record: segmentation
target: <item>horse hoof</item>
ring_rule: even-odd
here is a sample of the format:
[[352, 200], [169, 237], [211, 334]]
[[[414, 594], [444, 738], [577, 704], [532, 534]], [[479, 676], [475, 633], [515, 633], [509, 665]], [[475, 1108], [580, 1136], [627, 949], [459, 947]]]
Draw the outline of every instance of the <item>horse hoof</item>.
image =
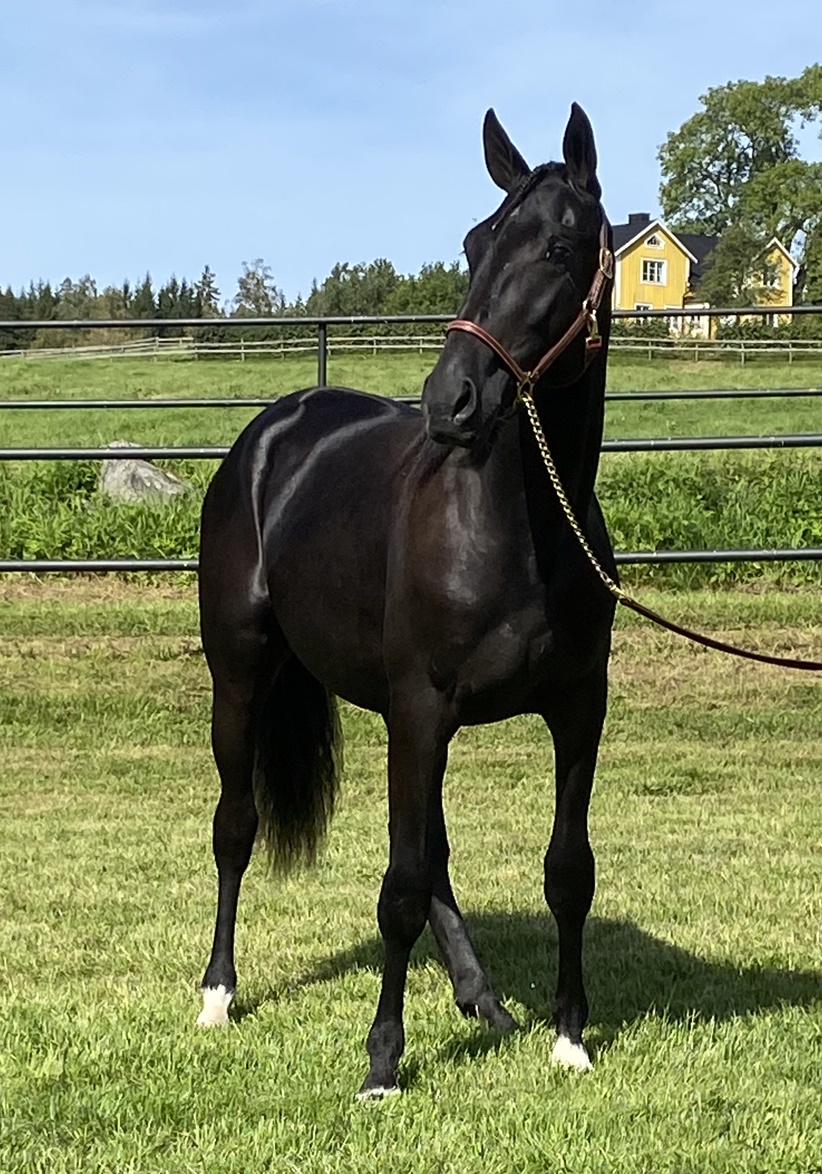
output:
[[493, 1017], [489, 1016], [488, 1023], [503, 1034], [509, 1034], [518, 1030], [519, 1025], [515, 1018], [501, 1005], [497, 1005], [494, 1012]]
[[228, 1010], [234, 994], [221, 985], [215, 988], [203, 988], [202, 992], [203, 1002], [203, 1007], [197, 1019], [197, 1024], [203, 1026], [223, 1026], [229, 1023]]
[[457, 1001], [457, 1006], [464, 1018], [481, 1019], [491, 1027], [506, 1035], [518, 1029], [518, 1023], [496, 999], [478, 1003]]
[[552, 1054], [552, 1059], [555, 1063], [564, 1068], [579, 1071], [592, 1070], [592, 1065], [586, 1049], [582, 1042], [575, 1043], [566, 1036], [558, 1036]]
[[370, 1086], [365, 1084], [362, 1088], [356, 1095], [356, 1099], [361, 1102], [381, 1101], [387, 1098], [397, 1096], [401, 1094], [401, 1088], [396, 1084], [388, 1086], [384, 1085], [376, 1085]]

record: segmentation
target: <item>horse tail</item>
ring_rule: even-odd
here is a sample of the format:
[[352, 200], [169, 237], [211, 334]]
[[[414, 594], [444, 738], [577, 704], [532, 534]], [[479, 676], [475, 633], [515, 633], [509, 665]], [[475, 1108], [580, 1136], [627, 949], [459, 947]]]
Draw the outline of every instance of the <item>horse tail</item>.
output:
[[286, 872], [299, 864], [313, 864], [334, 809], [342, 763], [342, 737], [336, 698], [292, 654], [278, 671], [269, 686], [256, 699], [255, 727], [256, 735], [254, 782], [254, 797], [259, 818], [258, 837], [266, 846], [272, 866], [277, 872]]

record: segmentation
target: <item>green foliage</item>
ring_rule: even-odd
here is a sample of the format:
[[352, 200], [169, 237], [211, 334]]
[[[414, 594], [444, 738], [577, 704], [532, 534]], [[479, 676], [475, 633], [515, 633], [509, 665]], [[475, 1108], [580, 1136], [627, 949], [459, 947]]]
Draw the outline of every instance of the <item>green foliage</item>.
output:
[[800, 159], [797, 125], [819, 120], [822, 107], [822, 69], [817, 64], [806, 69], [798, 78], [766, 77], [762, 82], [740, 81], [709, 89], [700, 99], [702, 108], [666, 138], [659, 150], [663, 181], [659, 192], [663, 215], [680, 231], [717, 234], [723, 238], [706, 290], [715, 303], [742, 304], [756, 282], [757, 258], [762, 246], [775, 236], [785, 245], [813, 264], [813, 281], [822, 280], [812, 240], [822, 231], [822, 164]]
[[622, 318], [613, 320], [611, 333], [614, 338], [630, 338], [659, 340], [672, 342], [670, 328], [668, 324], [664, 318]]
[[238, 288], [233, 303], [237, 315], [241, 317], [268, 317], [282, 311], [285, 305], [285, 299], [281, 290], [276, 286], [271, 268], [260, 257], [251, 263], [243, 262], [243, 272], [238, 281]]
[[[604, 461], [598, 484], [598, 493], [615, 548], [622, 550], [724, 549], [822, 546], [822, 463], [809, 455], [762, 452], [752, 455], [697, 453], [617, 455]], [[727, 585], [768, 581], [783, 583], [822, 583], [822, 566], [814, 562], [768, 564], [681, 564], [664, 568], [632, 567], [629, 572], [632, 581], [653, 581], [675, 586]]]
[[306, 302], [306, 313], [312, 316], [338, 316], [377, 315], [386, 312], [385, 307], [387, 301], [403, 280], [397, 272], [391, 262], [383, 258], [379, 258], [370, 263], [336, 263], [322, 285], [315, 284]]
[[0, 462], [0, 550], [6, 552], [0, 557], [20, 559], [53, 558], [128, 558], [196, 557], [199, 538], [199, 515], [207, 470], [188, 468], [183, 475], [199, 481], [196, 491], [160, 504], [123, 505], [115, 503], [95, 490], [100, 466], [91, 462], [56, 461], [23, 468]]
[[767, 299], [771, 282], [775, 274], [775, 268], [765, 255], [768, 238], [757, 234], [756, 229], [749, 224], [734, 223], [730, 225], [721, 236], [707, 259], [698, 290], [699, 297], [714, 306], [730, 307], [760, 304]]

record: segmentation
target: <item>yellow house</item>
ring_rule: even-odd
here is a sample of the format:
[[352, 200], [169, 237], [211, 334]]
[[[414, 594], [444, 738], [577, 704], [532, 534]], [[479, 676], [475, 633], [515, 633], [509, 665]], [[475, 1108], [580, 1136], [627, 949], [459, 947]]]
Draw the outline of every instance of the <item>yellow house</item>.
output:
[[[695, 313], [687, 318], [675, 318], [670, 321], [671, 332], [708, 335], [710, 320], [697, 312], [708, 304], [699, 297], [699, 284], [707, 259], [718, 241], [718, 236], [675, 232], [659, 219], [652, 220], [648, 213], [629, 214], [627, 223], [613, 226], [615, 259], [614, 309], [628, 310], [692, 308]], [[765, 293], [757, 304], [792, 305], [797, 264], [782, 244], [774, 237], [765, 250], [768, 274]]]

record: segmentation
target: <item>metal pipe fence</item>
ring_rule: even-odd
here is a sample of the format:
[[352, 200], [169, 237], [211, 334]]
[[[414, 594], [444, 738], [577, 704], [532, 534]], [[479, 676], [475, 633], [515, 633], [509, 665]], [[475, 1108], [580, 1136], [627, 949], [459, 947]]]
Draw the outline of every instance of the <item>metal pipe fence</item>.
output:
[[[172, 361], [223, 358], [236, 358], [242, 361], [276, 357], [282, 359], [318, 354], [318, 365], [324, 349], [327, 358], [333, 354], [367, 354], [375, 357], [383, 353], [409, 352], [420, 354], [439, 351], [442, 344], [441, 333], [369, 335], [329, 335], [326, 329], [324, 339], [306, 334], [298, 337], [255, 339], [242, 336], [234, 341], [201, 340], [196, 333], [172, 338], [156, 336], [143, 339], [61, 347], [33, 347], [22, 349], [0, 350], [0, 360], [19, 362], [37, 362], [52, 359], [71, 359], [84, 360], [137, 358]], [[713, 339], [685, 334], [668, 337], [611, 336], [611, 349], [613, 353], [636, 354], [649, 359], [659, 356], [700, 359], [735, 358], [743, 364], [757, 357], [781, 358], [789, 363], [822, 356], [822, 339]]]
[[[0, 329], [192, 329], [215, 323], [235, 327], [316, 328], [317, 384], [326, 387], [330, 327], [420, 323], [445, 324], [451, 315], [400, 315], [334, 318], [154, 319], [124, 319], [55, 321], [0, 321]], [[628, 439], [603, 441], [602, 452], [648, 452], [741, 449], [805, 448], [822, 446], [822, 433], [773, 436], [742, 436]], [[11, 460], [220, 459], [228, 452], [228, 446], [137, 446], [126, 448], [0, 448], [0, 460]], [[667, 551], [618, 552], [615, 559], [620, 565], [751, 561], [758, 562], [822, 559], [822, 548], [759, 550]], [[55, 572], [196, 571], [197, 559], [103, 559], [69, 560], [33, 559], [25, 560], [0, 560], [0, 571]], [[265, 407], [272, 401], [266, 398], [168, 398], [125, 400], [0, 400], [0, 408], [50, 410], [58, 408], [103, 409], [161, 407]], [[819, 396], [822, 388], [795, 389], [720, 389], [673, 391], [608, 393], [606, 399], [625, 401]], [[821, 306], [698, 309], [699, 318], [822, 314]], [[616, 319], [686, 318], [697, 313], [692, 309], [613, 312]], [[667, 351], [666, 340], [650, 340], [640, 343], [643, 350], [649, 345]], [[419, 402], [412, 397], [398, 397], [404, 402]]]
[[[184, 397], [148, 397], [135, 399], [90, 399], [38, 400], [22, 399], [0, 400], [0, 410], [90, 410], [161, 408], [216, 408], [253, 407], [266, 408], [276, 401], [276, 397], [212, 397], [206, 398]], [[813, 398], [822, 396], [822, 388], [806, 388], [764, 389], [710, 389], [690, 390], [607, 392], [604, 397], [606, 401], [630, 402], [778, 398]], [[420, 404], [420, 398], [416, 396], [395, 396], [395, 403]]]
[[[807, 433], [764, 436], [740, 436], [649, 438], [604, 440], [600, 449], [604, 453], [737, 450], [746, 449], [776, 449], [822, 447], [822, 434]], [[228, 454], [230, 446], [130, 446], [123, 447], [0, 448], [0, 460], [32, 461], [41, 460], [82, 460], [91, 461], [124, 459], [167, 460], [188, 460], [221, 459]]]

